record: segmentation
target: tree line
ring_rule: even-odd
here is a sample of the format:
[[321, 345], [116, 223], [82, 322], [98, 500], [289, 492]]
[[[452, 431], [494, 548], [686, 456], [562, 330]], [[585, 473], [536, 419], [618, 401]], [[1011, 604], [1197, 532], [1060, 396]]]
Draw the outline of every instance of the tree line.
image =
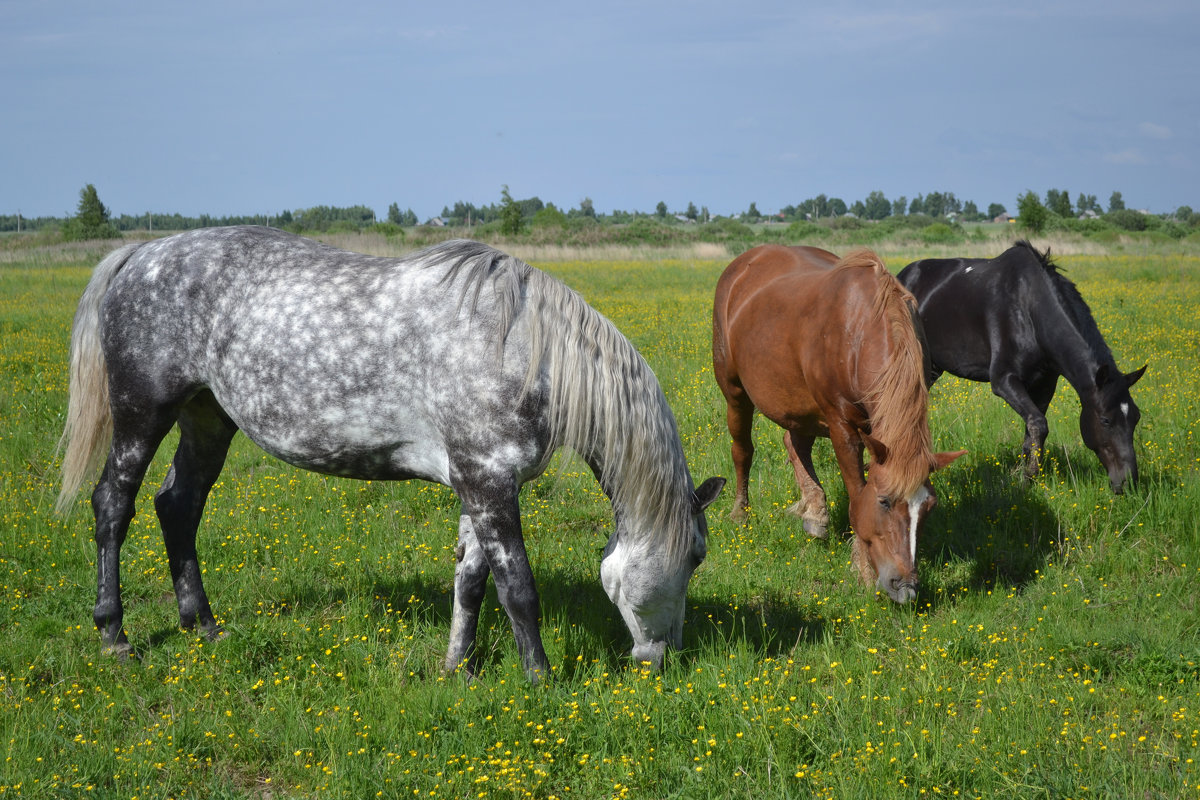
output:
[[[364, 205], [345, 207], [321, 206], [264, 214], [217, 217], [205, 214], [196, 217], [158, 213], [113, 216], [100, 200], [93, 184], [82, 188], [76, 215], [65, 219], [53, 217], [24, 218], [19, 215], [0, 215], [0, 232], [60, 230], [66, 239], [114, 238], [130, 230], [179, 230], [245, 224], [273, 226], [297, 232], [350, 232], [374, 229], [389, 235], [419, 224], [459, 227], [494, 226], [504, 235], [516, 235], [526, 228], [567, 227], [586, 225], [629, 225], [644, 219], [668, 224], [707, 223], [730, 219], [741, 223], [781, 222], [785, 223], [860, 220], [874, 222], [903, 217], [917, 224], [975, 222], [994, 219], [1009, 212], [1003, 204], [992, 202], [983, 213], [973, 201], [962, 201], [952, 192], [939, 191], [890, 199], [878, 190], [848, 205], [843, 199], [820, 194], [765, 216], [752, 201], [746, 211], [724, 217], [711, 215], [706, 207], [689, 202], [684, 210], [672, 212], [662, 200], [652, 213], [618, 210], [603, 214], [597, 212], [591, 199], [584, 197], [577, 207], [564, 210], [537, 197], [513, 199], [507, 185], [502, 187], [500, 202], [481, 205], [460, 201], [443, 207], [441, 215], [421, 222], [413, 210], [392, 202], [384, 220], [378, 220], [373, 209]], [[1079, 193], [1073, 201], [1068, 189], [1048, 189], [1043, 197], [1030, 190], [1018, 197], [1016, 215], [1023, 226], [1036, 234], [1048, 228], [1074, 229], [1086, 233], [1101, 226], [1128, 230], [1163, 230], [1177, 234], [1200, 226], [1200, 215], [1185, 205], [1172, 214], [1154, 215], [1127, 209], [1120, 191], [1111, 193], [1106, 211], [1094, 195]]]

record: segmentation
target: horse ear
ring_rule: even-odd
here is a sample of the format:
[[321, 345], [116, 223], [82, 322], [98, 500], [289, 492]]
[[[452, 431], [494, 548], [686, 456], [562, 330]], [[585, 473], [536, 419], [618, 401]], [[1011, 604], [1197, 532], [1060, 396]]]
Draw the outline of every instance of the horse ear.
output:
[[868, 434], [864, 433], [861, 436], [863, 442], [871, 456], [872, 461], [881, 466], [886, 460], [888, 456], [888, 448], [881, 442]]
[[960, 450], [958, 451], [950, 451], [937, 453], [933, 455], [934, 463], [933, 472], [944, 468], [968, 452], [967, 450]]
[[726, 483], [726, 479], [722, 477], [711, 477], [705, 481], [692, 493], [691, 502], [693, 514], [698, 514], [715, 501]]
[[1148, 363], [1141, 368], [1124, 376], [1126, 381], [1127, 387], [1132, 387], [1144, 374], [1148, 366]]

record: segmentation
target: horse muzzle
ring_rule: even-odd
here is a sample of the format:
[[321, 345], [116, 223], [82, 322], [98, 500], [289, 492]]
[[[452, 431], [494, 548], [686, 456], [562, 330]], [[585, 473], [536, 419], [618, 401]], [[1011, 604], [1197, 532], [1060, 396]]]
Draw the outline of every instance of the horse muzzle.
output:
[[916, 598], [919, 580], [914, 576], [908, 578], [895, 577], [885, 581], [881, 578], [879, 585], [896, 604], [904, 605]]
[[640, 644], [635, 644], [631, 653], [632, 660], [637, 664], [643, 664], [648, 663], [653, 670], [660, 671], [663, 666], [667, 642], [661, 640]]

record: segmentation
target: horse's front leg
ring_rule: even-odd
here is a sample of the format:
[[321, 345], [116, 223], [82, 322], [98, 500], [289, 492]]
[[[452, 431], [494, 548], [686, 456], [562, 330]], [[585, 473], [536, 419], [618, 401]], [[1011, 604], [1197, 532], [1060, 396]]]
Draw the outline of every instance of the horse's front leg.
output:
[[1003, 399], [1021, 416], [1025, 423], [1025, 435], [1023, 445], [1023, 453], [1026, 460], [1024, 474], [1026, 479], [1032, 479], [1040, 470], [1040, 460], [1048, 433], [1048, 426], [1044, 411], [1032, 397], [1026, 384], [1014, 373], [1009, 372], [992, 376], [991, 385], [993, 393]]
[[815, 471], [812, 454], [815, 437], [802, 435], [789, 431], [784, 432], [784, 443], [795, 473], [797, 484], [801, 491], [802, 499], [789, 508], [788, 512], [802, 519], [804, 530], [810, 535], [817, 538], [826, 538], [829, 519], [826, 495]]
[[[548, 663], [539, 630], [540, 614], [539, 599], [522, 536], [515, 478], [476, 481], [458, 491], [463, 503], [463, 511], [469, 517], [476, 541], [494, 578], [499, 601], [508, 615], [527, 678], [535, 683], [548, 673]], [[463, 581], [479, 581], [477, 575]], [[469, 620], [464, 615], [463, 624]]]
[[[864, 447], [861, 436], [851, 425], [843, 424], [830, 424], [830, 438], [833, 444], [835, 455], [847, 492], [850, 509], [850, 521], [852, 528], [856, 526], [854, 512], [858, 498], [866, 485], [864, 473], [863, 454]], [[852, 538], [851, 560], [865, 586], [873, 584], [877, 581], [877, 572], [867, 553], [861, 537], [856, 533]]]
[[456, 552], [455, 584], [449, 645], [444, 664], [444, 670], [449, 673], [462, 668], [469, 674], [474, 675], [476, 670], [475, 654], [478, 620], [489, 574], [488, 562], [474, 532], [470, 516], [464, 513], [460, 517], [459, 535]]

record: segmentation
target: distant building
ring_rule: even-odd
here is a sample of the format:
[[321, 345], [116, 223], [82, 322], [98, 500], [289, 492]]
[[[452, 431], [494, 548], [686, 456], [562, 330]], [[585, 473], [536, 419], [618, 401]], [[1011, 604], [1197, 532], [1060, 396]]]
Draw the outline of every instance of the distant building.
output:
[[1011, 223], [1015, 222], [1015, 218], [1011, 217], [1007, 212], [1004, 212], [995, 217], [992, 221], [995, 223]]

